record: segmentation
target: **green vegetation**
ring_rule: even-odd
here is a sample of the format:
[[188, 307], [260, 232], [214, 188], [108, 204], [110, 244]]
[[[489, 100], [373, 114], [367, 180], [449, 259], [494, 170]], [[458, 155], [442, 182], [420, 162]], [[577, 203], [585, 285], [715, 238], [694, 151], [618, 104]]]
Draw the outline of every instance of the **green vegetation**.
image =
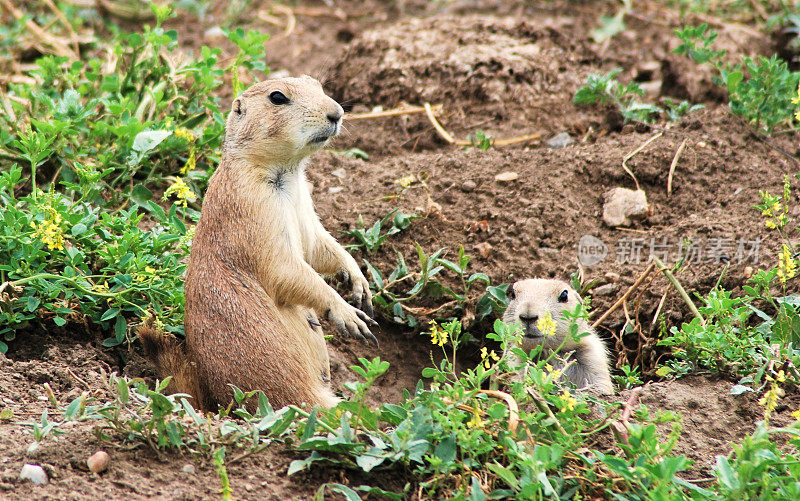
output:
[[[0, 201], [0, 295], [0, 352], [4, 352], [17, 331], [36, 321], [53, 321], [57, 326], [86, 315], [110, 335], [103, 343], [109, 347], [131, 339], [131, 325], [152, 314], [160, 326], [182, 335], [183, 301], [182, 276], [197, 215], [195, 201], [217, 164], [224, 131], [224, 113], [215, 94], [225, 73], [234, 75], [234, 86], [241, 69], [263, 71], [263, 35], [238, 29], [227, 33], [239, 52], [228, 66], [219, 61], [221, 50], [203, 47], [195, 57], [177, 58], [177, 32], [160, 27], [172, 10], [150, 4], [156, 19], [155, 27], [145, 26], [143, 34], [114, 33], [111, 43], [113, 56], [109, 61], [102, 50], [84, 59], [70, 62], [67, 57], [47, 56], [37, 59], [31, 83], [9, 83], [7, 95], [0, 93]], [[172, 206], [156, 204], [159, 190]]]
[[785, 125], [795, 129], [800, 121], [800, 72], [791, 72], [786, 62], [774, 55], [768, 58], [761, 56], [756, 58], [742, 57], [740, 62], [736, 64], [725, 63], [726, 51], [712, 49], [717, 33], [709, 29], [707, 23], [694, 27], [687, 27], [682, 30], [676, 30], [676, 34], [682, 42], [674, 51], [679, 54], [685, 54], [699, 63], [711, 65], [717, 72], [714, 82], [726, 88], [729, 94], [731, 111], [735, 114], [741, 116], [758, 129], [770, 133], [779, 125]]
[[[463, 249], [415, 246], [413, 262], [390, 246], [395, 238], [413, 241], [414, 215], [395, 210], [371, 225], [345, 232], [368, 269], [377, 313], [387, 321], [425, 332], [437, 352], [416, 388], [397, 403], [368, 404], [373, 385], [391, 368], [386, 360], [360, 358], [346, 387], [348, 397], [333, 409], [289, 407], [274, 409], [261, 392], [245, 393], [235, 388], [232, 406], [207, 415], [197, 411], [185, 394], [166, 395], [167, 380], [149, 387], [144, 380], [110, 375], [103, 399], [87, 391], [63, 406], [47, 385], [48, 410], [29, 422], [33, 450], [77, 422], [93, 422], [100, 440], [201, 457], [216, 468], [223, 500], [237, 497], [226, 467], [278, 443], [299, 453], [287, 475], [330, 466], [359, 474], [364, 486], [327, 483], [317, 487], [316, 500], [334, 492], [346, 498], [510, 499], [727, 500], [800, 498], [800, 409], [793, 410], [794, 424], [776, 428], [770, 419], [784, 395], [800, 387], [800, 297], [797, 293], [797, 221], [791, 217], [797, 191], [788, 178], [780, 195], [762, 192], [759, 206], [766, 228], [783, 242], [773, 266], [755, 272], [738, 296], [720, 286], [697, 298], [699, 317], [685, 324], [662, 328], [657, 341], [666, 355], [656, 374], [669, 378], [703, 370], [732, 378], [731, 394], [756, 394], [764, 411], [754, 431], [725, 456], [718, 456], [711, 478], [702, 483], [688, 476], [691, 461], [673, 451], [682, 431], [680, 415], [610, 402], [576, 391], [562, 380], [552, 358], [519, 349], [517, 331], [499, 321], [486, 325], [507, 305], [507, 284], [494, 285]], [[177, 33], [162, 26], [172, 13], [168, 6], [151, 5], [155, 22], [140, 33], [126, 34], [109, 24], [107, 46], [95, 40], [82, 59], [54, 56], [40, 57], [26, 79], [8, 83], [0, 95], [0, 353], [21, 331], [90, 321], [104, 333], [107, 348], [130, 342], [134, 326], [151, 314], [162, 329], [183, 334], [183, 275], [199, 207], [196, 201], [218, 163], [225, 122], [219, 96], [226, 81], [234, 93], [264, 73], [264, 34], [238, 29], [226, 32], [237, 53], [223, 61], [220, 49], [206, 47], [180, 58]], [[732, 111], [763, 131], [797, 130], [800, 119], [800, 76], [777, 57], [744, 58], [732, 66], [713, 45], [716, 34], [705, 25], [677, 31], [682, 43], [676, 51], [715, 68], [718, 84], [728, 89]], [[637, 83], [621, 84], [617, 70], [590, 78], [574, 97], [575, 104], [614, 106], [628, 122], [676, 121], [701, 106], [664, 99], [657, 105], [639, 102], [644, 93]], [[616, 16], [603, 18], [594, 40], [601, 42], [622, 31], [633, 3], [625, 0]], [[641, 367], [624, 365], [614, 379], [621, 388], [634, 388], [645, 380]], [[800, 20], [782, 1], [783, 12], [770, 11], [772, 24], [797, 31]], [[0, 52], [7, 55], [25, 20], [0, 27]], [[462, 360], [489, 327], [478, 365]], [[494, 139], [478, 129], [470, 138], [473, 147], [488, 150]], [[585, 317], [588, 302], [570, 314], [573, 338], [581, 335], [574, 320]], [[390, 269], [378, 269], [377, 257], [390, 251], [397, 254]], [[725, 2], [750, 12], [750, 5], [773, 7], [771, 2]], [[336, 153], [368, 160], [367, 153], [354, 148]], [[690, 10], [701, 10], [708, 2], [681, 1]], [[594, 284], [581, 284], [576, 275], [572, 285], [583, 293]], [[15, 421], [12, 411], [3, 408], [0, 421]], [[231, 4], [229, 15], [243, 11], [246, 2]], [[398, 183], [406, 189], [415, 182], [412, 175]], [[386, 486], [383, 477], [396, 478], [399, 486]], [[75, 23], [90, 22], [74, 12]]]
[[606, 74], [593, 74], [588, 77], [586, 85], [577, 90], [573, 100], [575, 104], [580, 105], [598, 104], [603, 105], [610, 104], [618, 110], [626, 122], [632, 121], [646, 123], [652, 123], [664, 113], [670, 121], [677, 121], [687, 114], [705, 107], [684, 101], [677, 103], [670, 99], [664, 99], [665, 109], [652, 104], [640, 102], [635, 98], [644, 96], [644, 92], [636, 81], [623, 86], [615, 77], [622, 72], [622, 69], [616, 69]]

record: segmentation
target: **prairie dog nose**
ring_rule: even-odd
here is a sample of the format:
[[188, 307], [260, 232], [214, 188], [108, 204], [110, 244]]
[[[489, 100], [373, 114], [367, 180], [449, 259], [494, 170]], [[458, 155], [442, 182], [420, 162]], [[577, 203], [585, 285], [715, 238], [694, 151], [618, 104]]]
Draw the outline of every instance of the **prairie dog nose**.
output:
[[538, 315], [527, 313], [519, 313], [519, 318], [523, 323], [528, 324], [533, 324], [538, 321], [539, 317]]
[[337, 110], [333, 112], [330, 112], [326, 115], [328, 120], [332, 123], [335, 124], [342, 118], [342, 113], [338, 110]]

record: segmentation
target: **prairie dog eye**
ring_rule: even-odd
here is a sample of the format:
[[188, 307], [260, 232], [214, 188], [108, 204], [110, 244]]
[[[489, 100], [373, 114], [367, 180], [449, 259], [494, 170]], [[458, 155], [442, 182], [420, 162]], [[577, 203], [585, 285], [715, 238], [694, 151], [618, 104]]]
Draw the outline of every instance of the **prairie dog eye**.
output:
[[515, 293], [513, 284], [510, 284], [508, 288], [506, 294], [508, 299], [513, 301], [516, 297], [516, 293]]
[[287, 104], [291, 101], [284, 94], [279, 91], [272, 91], [269, 95], [270, 102], [275, 105], [280, 105]]
[[568, 292], [567, 290], [563, 290], [560, 294], [558, 298], [558, 302], [564, 303], [567, 302], [568, 298]]

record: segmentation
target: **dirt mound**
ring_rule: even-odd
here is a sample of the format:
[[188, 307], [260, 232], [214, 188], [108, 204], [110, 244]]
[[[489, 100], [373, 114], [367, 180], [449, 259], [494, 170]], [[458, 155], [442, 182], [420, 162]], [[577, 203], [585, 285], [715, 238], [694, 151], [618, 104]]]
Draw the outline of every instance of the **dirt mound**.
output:
[[[695, 463], [688, 474], [696, 478], [707, 478], [713, 475], [712, 471], [717, 455], [727, 456], [732, 450], [733, 446], [755, 430], [757, 422], [763, 420], [764, 408], [757, 403], [759, 396], [749, 393], [734, 396], [730, 394], [732, 383], [723, 379], [705, 376], [689, 376], [679, 380], [647, 384], [644, 388], [639, 402], [647, 406], [653, 416], [655, 411], [673, 412], [679, 415], [682, 433], [673, 451], [674, 455], [685, 455]], [[771, 415], [770, 423], [777, 427], [790, 425], [795, 420], [789, 415], [800, 401], [800, 396], [794, 395], [782, 399], [780, 407]], [[667, 437], [671, 429], [671, 422], [658, 425], [660, 436]]]

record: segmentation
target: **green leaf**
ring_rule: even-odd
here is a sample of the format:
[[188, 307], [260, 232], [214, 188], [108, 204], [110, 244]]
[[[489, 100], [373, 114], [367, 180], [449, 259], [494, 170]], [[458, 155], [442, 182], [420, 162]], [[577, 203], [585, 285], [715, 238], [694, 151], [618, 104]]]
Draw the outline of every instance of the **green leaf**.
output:
[[519, 488], [519, 484], [517, 479], [513, 472], [505, 467], [501, 465], [496, 462], [486, 464], [488, 469], [496, 474], [508, 485], [517, 491]]
[[124, 317], [120, 315], [116, 319], [114, 329], [116, 338], [120, 343], [124, 341], [126, 337], [127, 329], [127, 322]]
[[740, 483], [735, 472], [732, 469], [726, 457], [719, 454], [716, 458], [716, 466], [714, 470], [720, 481], [730, 490], [734, 491], [739, 489]]
[[106, 321], [111, 319], [115, 317], [120, 313], [121, 309], [117, 307], [112, 307], [105, 311], [102, 316], [101, 315], [100, 321]]
[[304, 431], [302, 437], [302, 441], [306, 441], [314, 435], [317, 418], [318, 407], [316, 405], [312, 410], [306, 423]]
[[153, 198], [153, 193], [147, 188], [143, 185], [139, 184], [134, 187], [131, 192], [131, 199], [135, 203], [140, 206], [145, 206], [145, 204]]
[[131, 154], [128, 160], [129, 166], [133, 167], [138, 165], [146, 156], [150, 152], [158, 146], [162, 142], [174, 132], [159, 129], [154, 131], [144, 131], [137, 134], [134, 139]]
[[63, 317], [57, 316], [53, 318], [54, 323], [58, 326], [63, 326], [68, 322]]
[[34, 312], [39, 306], [41, 301], [37, 298], [33, 296], [29, 296], [26, 303], [25, 310], [26, 311], [30, 312]]
[[481, 487], [480, 481], [476, 474], [472, 476], [470, 494], [467, 499], [470, 501], [486, 501], [486, 496]]
[[457, 451], [455, 434], [450, 434], [442, 439], [436, 447], [434, 451], [434, 455], [442, 460], [446, 464], [455, 460]]
[[363, 454], [356, 457], [356, 462], [360, 468], [361, 467], [364, 472], [369, 472], [375, 467], [383, 463], [387, 456], [381, 456], [368, 453], [369, 454]]

